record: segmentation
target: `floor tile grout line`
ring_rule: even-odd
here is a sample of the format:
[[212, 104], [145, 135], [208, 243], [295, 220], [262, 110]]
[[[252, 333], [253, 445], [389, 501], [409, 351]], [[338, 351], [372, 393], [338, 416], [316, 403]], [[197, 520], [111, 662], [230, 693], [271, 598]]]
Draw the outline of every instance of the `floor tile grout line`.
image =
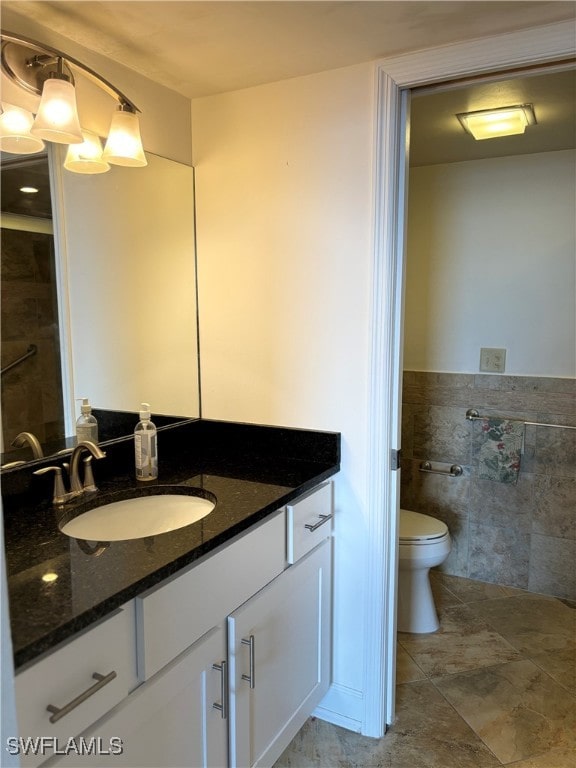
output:
[[[478, 738], [493, 757], [498, 763], [501, 766], [505, 765], [492, 750], [480, 735], [459, 711], [453, 703], [449, 701], [440, 689], [435, 684], [431, 678], [427, 678], [426, 681], [432, 685], [437, 692], [458, 717], [474, 735]], [[421, 681], [412, 681], [416, 683]]]
[[[573, 692], [565, 685], [559, 680], [555, 678], [543, 667], [534, 659], [529, 656], [526, 656], [526, 659], [531, 662], [555, 684], [560, 686], [562, 688], [576, 701], [576, 692]], [[576, 649], [574, 649], [574, 653], [576, 656]]]

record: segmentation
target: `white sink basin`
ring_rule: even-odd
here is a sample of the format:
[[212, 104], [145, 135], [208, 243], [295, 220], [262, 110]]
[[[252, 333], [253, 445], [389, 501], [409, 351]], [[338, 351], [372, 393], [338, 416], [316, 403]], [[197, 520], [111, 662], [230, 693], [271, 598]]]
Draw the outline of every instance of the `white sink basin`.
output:
[[176, 530], [196, 522], [207, 516], [215, 508], [215, 502], [195, 495], [171, 494], [156, 494], [121, 500], [90, 509], [74, 518], [61, 527], [61, 531], [68, 536], [89, 541], [116, 541], [142, 538]]

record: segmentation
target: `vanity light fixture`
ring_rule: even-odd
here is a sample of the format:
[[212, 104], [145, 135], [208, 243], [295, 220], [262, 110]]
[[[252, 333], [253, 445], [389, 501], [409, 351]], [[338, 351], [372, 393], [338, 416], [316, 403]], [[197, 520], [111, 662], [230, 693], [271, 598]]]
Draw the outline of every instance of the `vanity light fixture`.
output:
[[34, 136], [30, 133], [35, 117], [27, 110], [11, 104], [3, 103], [0, 118], [0, 150], [15, 154], [34, 154], [42, 151], [46, 145], [40, 138]]
[[137, 115], [125, 104], [120, 104], [112, 118], [109, 134], [103, 154], [103, 159], [111, 163], [124, 166], [138, 166], [147, 165], [140, 137], [139, 123]]
[[[147, 165], [140, 134], [138, 108], [118, 89], [89, 67], [56, 49], [12, 33], [1, 31], [1, 72], [9, 79], [11, 91], [16, 93], [9, 98], [16, 102], [21, 95], [22, 103], [12, 104], [2, 102], [0, 109], [0, 150], [14, 154], [33, 154], [43, 150], [45, 141], [69, 145], [64, 167], [68, 170], [80, 173], [101, 173], [109, 170], [111, 164], [135, 167]], [[97, 135], [83, 130], [77, 113], [74, 73], [79, 73], [113, 97], [119, 104], [113, 115], [103, 158], [101, 142]], [[30, 99], [36, 100], [40, 97], [38, 106], [30, 110]]]
[[38, 188], [30, 186], [24, 186], [19, 189], [19, 191], [25, 194], [35, 194], [39, 192]]
[[523, 104], [457, 114], [456, 116], [466, 132], [470, 134], [477, 140], [481, 140], [505, 136], [523, 134], [527, 126], [537, 124], [533, 104]]
[[83, 142], [80, 144], [71, 144], [68, 149], [64, 163], [64, 168], [77, 173], [96, 174], [105, 172], [110, 169], [110, 164], [103, 159], [103, 151], [100, 138], [97, 134], [87, 131], [82, 131]]
[[[44, 141], [66, 144], [82, 143], [82, 134], [77, 109], [75, 88], [69, 76], [63, 72], [63, 58], [57, 57], [57, 72], [50, 72], [49, 77], [43, 85], [41, 98], [36, 118], [30, 132]], [[39, 61], [39, 56], [34, 58]], [[39, 66], [43, 66], [40, 62]]]

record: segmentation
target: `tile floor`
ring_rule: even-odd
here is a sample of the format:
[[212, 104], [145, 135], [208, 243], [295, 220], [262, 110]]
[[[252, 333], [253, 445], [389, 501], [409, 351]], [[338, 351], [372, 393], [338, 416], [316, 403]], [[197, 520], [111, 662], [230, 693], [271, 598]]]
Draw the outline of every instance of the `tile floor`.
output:
[[442, 628], [437, 633], [425, 635], [398, 633], [396, 721], [383, 739], [377, 740], [356, 734], [314, 718], [310, 719], [278, 761], [274, 768], [496, 768], [503, 765], [515, 768], [576, 768], [576, 605], [553, 598], [434, 572], [431, 577]]

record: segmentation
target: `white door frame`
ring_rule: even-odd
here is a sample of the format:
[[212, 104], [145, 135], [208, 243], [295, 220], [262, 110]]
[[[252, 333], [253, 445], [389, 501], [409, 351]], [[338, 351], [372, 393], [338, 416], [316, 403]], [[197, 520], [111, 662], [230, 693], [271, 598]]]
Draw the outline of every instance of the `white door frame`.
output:
[[406, 120], [404, 91], [414, 87], [572, 58], [576, 55], [576, 41], [573, 22], [568, 21], [487, 38], [430, 49], [376, 62], [376, 102], [373, 293], [371, 312], [372, 339], [370, 377], [368, 477], [369, 536], [366, 636], [364, 675], [365, 706], [362, 734], [379, 738], [394, 719], [397, 563], [397, 534], [399, 495], [399, 473], [392, 470], [391, 451], [400, 447], [400, 426], [405, 205], [405, 154]]

